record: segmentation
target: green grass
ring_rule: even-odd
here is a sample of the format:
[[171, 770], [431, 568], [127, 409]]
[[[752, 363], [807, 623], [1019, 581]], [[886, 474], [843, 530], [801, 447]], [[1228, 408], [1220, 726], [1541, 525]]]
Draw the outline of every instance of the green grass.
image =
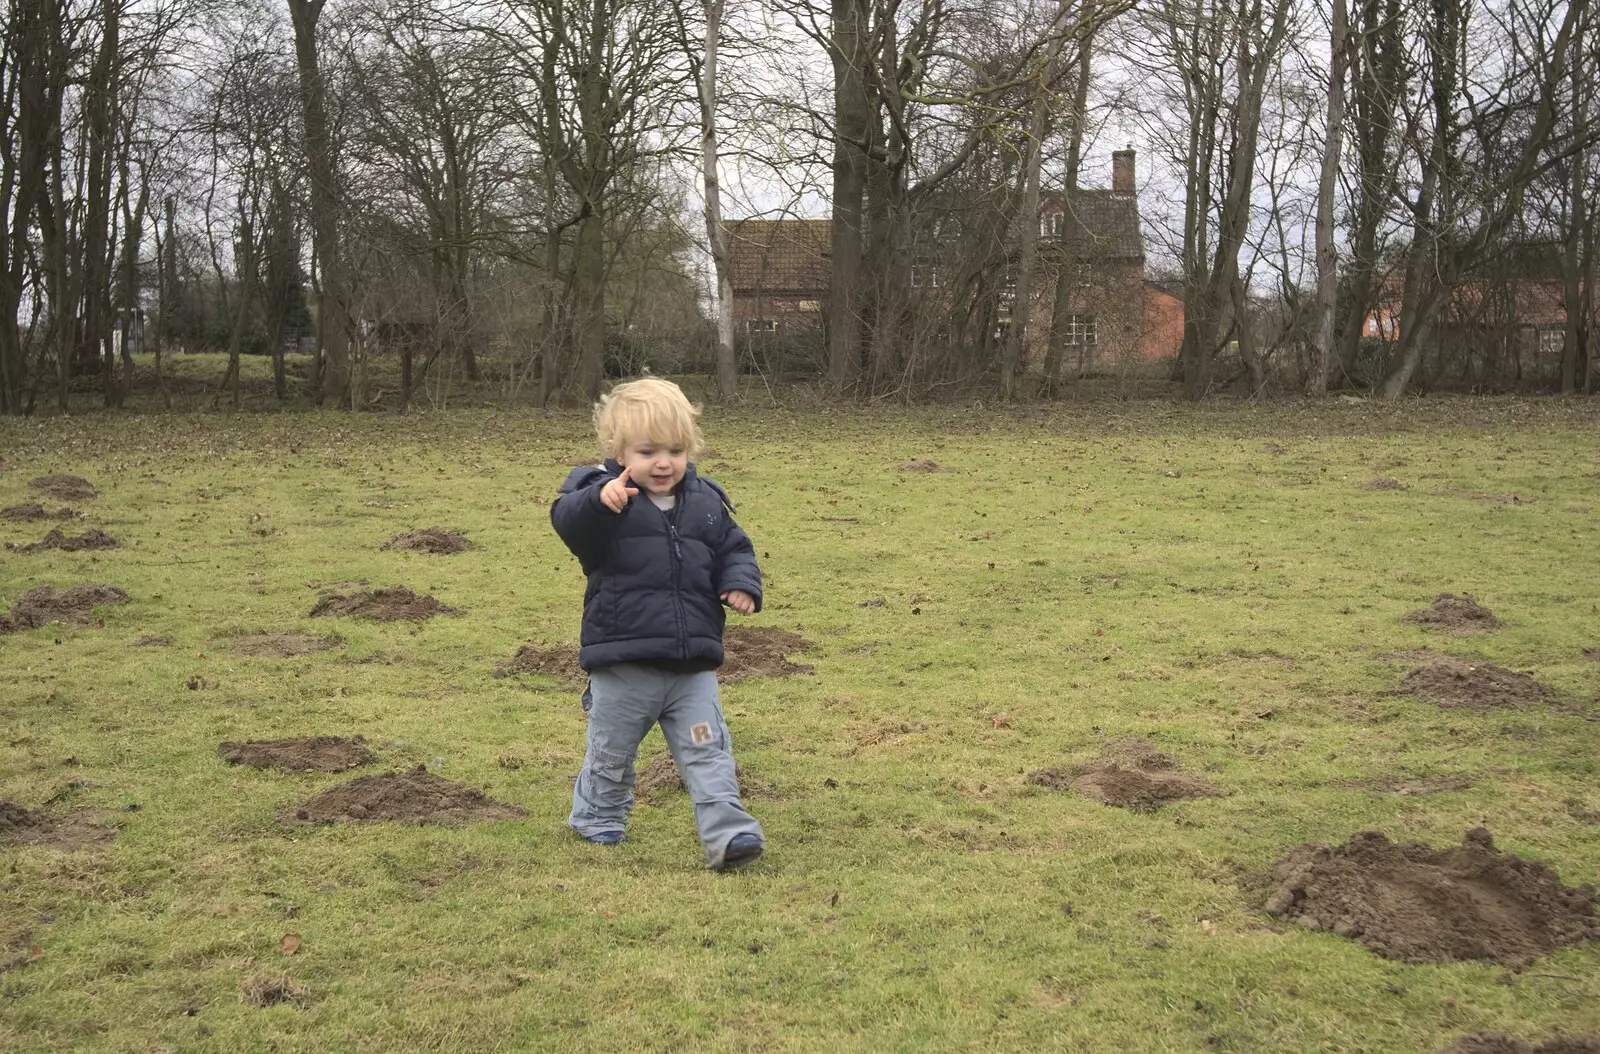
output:
[[[1065, 411], [785, 414], [708, 411], [706, 471], [729, 487], [768, 573], [767, 623], [811, 638], [814, 676], [738, 683], [723, 692], [740, 760], [779, 795], [750, 801], [771, 839], [768, 858], [738, 876], [703, 872], [687, 799], [637, 810], [625, 846], [582, 845], [563, 826], [584, 730], [575, 692], [543, 679], [492, 676], [520, 643], [573, 640], [583, 583], [546, 517], [567, 461], [592, 450], [582, 415], [193, 415], [0, 422], [0, 506], [30, 499], [30, 476], [73, 471], [103, 488], [87, 509], [125, 548], [97, 554], [0, 554], [0, 601], [37, 583], [114, 582], [136, 598], [93, 629], [57, 626], [0, 638], [0, 797], [32, 807], [100, 809], [119, 836], [90, 849], [0, 848], [0, 962], [39, 957], [0, 973], [0, 1047], [81, 1050], [1049, 1049], [1094, 1051], [1434, 1051], [1465, 1030], [1600, 1033], [1600, 946], [1571, 947], [1514, 976], [1493, 965], [1404, 966], [1346, 940], [1269, 920], [1249, 879], [1293, 846], [1373, 829], [1443, 845], [1483, 822], [1502, 848], [1548, 863], [1570, 884], [1600, 873], [1598, 676], [1582, 648], [1600, 646], [1600, 430], [1585, 404], [1433, 401], [1396, 407], [1102, 406]], [[389, 767], [421, 764], [528, 809], [526, 820], [450, 829], [375, 824], [289, 829], [275, 814], [348, 777], [234, 770], [214, 754], [220, 739], [364, 733]], [[1025, 783], [1024, 772], [1083, 760], [1114, 734], [1142, 734], [1228, 794], [1139, 815]], [[1388, 692], [1409, 666], [1382, 655], [1426, 646], [1532, 671], [1563, 695], [1558, 705], [1488, 714], [1441, 710]], [[306, 619], [320, 584], [353, 580], [426, 590], [465, 614], [416, 626]], [[1494, 635], [1444, 639], [1398, 621], [1442, 591], [1471, 592], [1509, 623]], [[260, 629], [338, 632], [344, 648], [289, 660], [237, 658], [223, 649], [231, 634]], [[446, 558], [378, 550], [395, 531], [436, 523], [467, 532], [478, 548]], [[1456, 773], [1477, 777], [1468, 790], [1411, 798], [1364, 788], [1370, 782]], [[240, 985], [259, 974], [286, 975], [308, 992], [302, 1005], [248, 1006]], [[34, 541], [46, 526], [0, 523], [0, 541]], [[957, 471], [898, 472], [919, 457]], [[170, 635], [171, 647], [134, 647], [141, 635]], [[305, 942], [292, 959], [278, 949], [289, 931]], [[1371, 490], [1380, 475], [1409, 489]]]

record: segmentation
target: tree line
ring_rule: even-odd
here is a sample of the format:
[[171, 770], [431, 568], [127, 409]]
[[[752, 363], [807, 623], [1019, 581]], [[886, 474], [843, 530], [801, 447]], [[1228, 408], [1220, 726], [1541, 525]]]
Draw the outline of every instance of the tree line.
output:
[[[757, 362], [735, 328], [730, 218], [829, 214], [825, 323], [800, 363], [835, 395], [918, 399], [982, 386], [1007, 399], [1055, 397], [1091, 370], [1070, 332], [1087, 252], [1041, 231], [1042, 202], [1082, 203], [1088, 152], [1121, 137], [1137, 143], [1157, 175], [1142, 198], [1147, 271], [1184, 306], [1177, 372], [1187, 394], [1362, 389], [1397, 398], [1428, 378], [1491, 386], [1522, 381], [1533, 322], [1561, 392], [1589, 391], [1594, 355], [1599, 32], [1590, 0], [492, 0], [7, 0], [0, 64], [0, 413], [29, 413], [88, 386], [120, 406], [141, 349], [164, 392], [163, 353], [205, 349], [227, 353], [217, 397], [239, 403], [243, 354], [270, 355], [276, 395], [302, 388], [323, 406], [362, 408], [375, 398], [376, 356], [397, 360], [401, 404], [460, 379], [540, 404], [596, 395], [607, 372], [708, 366], [729, 398]], [[311, 350], [304, 376], [289, 376], [298, 347]]]

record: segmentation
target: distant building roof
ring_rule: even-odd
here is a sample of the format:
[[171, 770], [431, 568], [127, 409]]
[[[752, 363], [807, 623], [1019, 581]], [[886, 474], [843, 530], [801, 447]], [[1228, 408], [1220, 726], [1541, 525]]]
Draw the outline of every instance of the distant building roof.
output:
[[[1076, 256], [1083, 259], [1143, 261], [1144, 251], [1140, 219], [1135, 195], [1114, 190], [1085, 188], [1078, 191], [1074, 197], [1070, 217], [1061, 235], [1062, 241], [1071, 248]], [[1046, 215], [1062, 212], [1065, 202], [1061, 193], [1053, 192], [1046, 195], [1040, 211]]]
[[828, 291], [830, 280], [831, 219], [803, 219], [761, 220], [748, 219], [728, 222], [731, 245], [732, 282], [735, 293], [773, 295], [813, 296]]

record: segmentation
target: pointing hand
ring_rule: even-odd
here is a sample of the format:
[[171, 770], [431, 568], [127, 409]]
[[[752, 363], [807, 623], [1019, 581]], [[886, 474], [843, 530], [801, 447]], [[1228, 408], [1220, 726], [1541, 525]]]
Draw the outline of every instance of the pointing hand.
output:
[[624, 467], [618, 477], [606, 483], [600, 494], [600, 502], [614, 513], [623, 513], [631, 497], [638, 494], [638, 489], [628, 485], [630, 468]]

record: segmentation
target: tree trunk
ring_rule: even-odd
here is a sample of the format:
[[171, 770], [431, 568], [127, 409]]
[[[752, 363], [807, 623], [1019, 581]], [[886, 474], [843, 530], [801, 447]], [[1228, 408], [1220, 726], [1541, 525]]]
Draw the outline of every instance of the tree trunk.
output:
[[865, 73], [869, 63], [867, 9], [863, 0], [833, 0], [830, 56], [833, 64], [835, 122], [832, 174], [831, 275], [827, 317], [829, 380], [836, 393], [852, 388], [859, 373], [862, 342], [861, 297], [866, 178], [872, 109]]
[[[1030, 323], [1039, 232], [1040, 174], [1043, 140], [1046, 129], [1046, 103], [1041, 86], [1040, 95], [1033, 101], [1025, 165], [1024, 188], [1020, 219], [1019, 261], [1007, 338], [1000, 365], [1000, 398], [1009, 402], [1016, 397], [1019, 386], [1018, 374], [1025, 370], [1024, 354], [1028, 327]], [[1071, 1], [1063, 0], [1063, 6]]]
[[[1569, 191], [1562, 261], [1565, 329], [1560, 370], [1560, 383], [1562, 395], [1574, 394], [1579, 388], [1579, 369], [1587, 334], [1587, 320], [1593, 307], [1584, 297], [1588, 286], [1583, 280], [1582, 268], [1590, 254], [1581, 250], [1589, 244], [1591, 219], [1586, 198], [1587, 151], [1580, 148], [1568, 160], [1572, 172], [1566, 186]], [[1575, 97], [1573, 116], [1573, 130], [1586, 129], [1592, 87], [1583, 80], [1583, 48], [1578, 48], [1574, 54], [1570, 81]]]
[[1334, 235], [1334, 209], [1338, 173], [1342, 157], [1345, 92], [1344, 84], [1348, 55], [1348, 23], [1345, 0], [1332, 0], [1331, 25], [1331, 44], [1327, 122], [1318, 196], [1315, 237], [1318, 278], [1316, 305], [1316, 332], [1313, 344], [1307, 394], [1315, 399], [1326, 396], [1329, 364], [1337, 354], [1335, 343], [1335, 317], [1338, 287], [1338, 255]]
[[1057, 247], [1058, 268], [1047, 352], [1043, 370], [1042, 393], [1045, 398], [1054, 398], [1059, 391], [1061, 366], [1074, 304], [1074, 296], [1080, 263], [1079, 254], [1088, 248], [1078, 243], [1077, 205], [1084, 129], [1087, 119], [1088, 91], [1091, 71], [1094, 17], [1093, 0], [1084, 0], [1083, 16], [1089, 27], [1080, 42], [1070, 131], [1068, 140], [1063, 189], [1062, 225]]
[[718, 71], [718, 48], [725, 0], [704, 0], [705, 29], [704, 46], [699, 83], [702, 141], [702, 177], [704, 189], [704, 217], [716, 284], [717, 325], [716, 330], [716, 372], [719, 396], [725, 401], [736, 400], [738, 392], [738, 366], [734, 341], [733, 298], [730, 238], [722, 222], [719, 167], [719, 148], [716, 110], [719, 90]]
[[606, 275], [603, 216], [597, 211], [598, 203], [591, 203], [579, 224], [575, 254], [575, 316], [573, 330], [577, 361], [577, 376], [582, 393], [591, 402], [598, 400], [603, 379], [605, 336], [604, 306]]
[[317, 25], [326, 0], [288, 0], [295, 35], [296, 57], [305, 135], [305, 150], [310, 179], [314, 249], [320, 264], [321, 277], [318, 316], [318, 336], [322, 364], [318, 397], [324, 407], [344, 406], [349, 400], [350, 345], [353, 327], [339, 234], [339, 188], [318, 56]]
[[1279, 51], [1287, 29], [1290, 0], [1274, 0], [1270, 21], [1264, 22], [1261, 1], [1257, 0], [1249, 12], [1242, 6], [1237, 27], [1236, 54], [1237, 101], [1228, 156], [1227, 181], [1218, 218], [1215, 250], [1204, 286], [1193, 299], [1197, 308], [1192, 319], [1186, 303], [1185, 340], [1180, 356], [1183, 365], [1186, 395], [1191, 399], [1201, 399], [1209, 387], [1209, 360], [1218, 347], [1221, 328], [1221, 306], [1238, 280], [1238, 259], [1248, 228], [1265, 80], [1279, 60]]
[[1058, 60], [1068, 34], [1069, 16], [1075, 0], [1059, 0], [1050, 28], [1050, 35], [1038, 74], [1039, 84], [1032, 105], [1024, 176], [1018, 268], [1011, 322], [1000, 370], [1000, 397], [1008, 401], [1015, 398], [1020, 388], [1019, 375], [1026, 370], [1025, 354], [1028, 328], [1031, 321], [1034, 277], [1039, 239], [1040, 182], [1043, 142], [1048, 126], [1048, 101], [1056, 76]]
[[1239, 350], [1240, 357], [1247, 370], [1250, 381], [1252, 398], [1260, 397], [1268, 382], [1266, 363], [1258, 353], [1255, 343], [1255, 336], [1249, 312], [1248, 288], [1244, 277], [1236, 271], [1230, 292], [1232, 316], [1232, 331]]
[[114, 117], [118, 71], [120, 0], [103, 0], [101, 7], [101, 37], [99, 47], [85, 90], [85, 118], [87, 126], [87, 192], [84, 207], [81, 268], [83, 283], [83, 333], [74, 353], [85, 368], [98, 364], [102, 377], [104, 406], [117, 405], [116, 365], [111, 332], [111, 262], [114, 257], [112, 242], [111, 180], [114, 158]]
[[238, 264], [239, 288], [238, 302], [228, 344], [229, 363], [222, 387], [230, 389], [232, 406], [236, 410], [241, 407], [240, 372], [241, 345], [256, 287], [255, 240], [254, 229], [241, 201], [240, 235], [238, 241], [240, 259]]
[[153, 349], [153, 365], [157, 386], [162, 398], [164, 409], [171, 410], [171, 397], [163, 371], [163, 357], [176, 290], [175, 198], [169, 196], [164, 199], [164, 237], [157, 239], [158, 308], [154, 334], [151, 341]]

